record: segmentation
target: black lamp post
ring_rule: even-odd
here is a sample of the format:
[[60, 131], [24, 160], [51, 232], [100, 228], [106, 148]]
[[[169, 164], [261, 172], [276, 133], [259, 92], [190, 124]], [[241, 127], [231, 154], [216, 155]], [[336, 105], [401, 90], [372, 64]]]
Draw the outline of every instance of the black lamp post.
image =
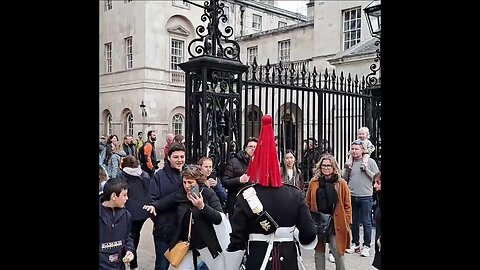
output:
[[142, 117], [146, 117], [147, 116], [146, 105], [145, 105], [143, 100], [142, 99], [140, 106], [142, 113]]
[[381, 167], [381, 89], [381, 76], [380, 63], [381, 55], [380, 51], [381, 29], [381, 0], [374, 0], [364, 8], [368, 25], [372, 36], [377, 39], [374, 44], [377, 47], [376, 52], [376, 56], [374, 59], [374, 63], [370, 65], [370, 72], [366, 77], [366, 83], [367, 85], [366, 90], [371, 93], [372, 97], [371, 103], [367, 105], [371, 114], [367, 116], [368, 126], [370, 127], [372, 134], [372, 142], [376, 145], [376, 149], [374, 152], [373, 157], [376, 161], [379, 167]]
[[[365, 7], [364, 10], [369, 28], [372, 36], [379, 39], [375, 41], [375, 46], [377, 47], [376, 52], [377, 54], [374, 60], [376, 62], [378, 62], [378, 65], [374, 63], [370, 67], [371, 73], [366, 76], [366, 82], [368, 87], [376, 86], [381, 84], [380, 75], [380, 62], [379, 64], [381, 58], [380, 51], [381, 27], [381, 0], [373, 0], [370, 4]], [[375, 76], [378, 72], [379, 74], [378, 78]]]

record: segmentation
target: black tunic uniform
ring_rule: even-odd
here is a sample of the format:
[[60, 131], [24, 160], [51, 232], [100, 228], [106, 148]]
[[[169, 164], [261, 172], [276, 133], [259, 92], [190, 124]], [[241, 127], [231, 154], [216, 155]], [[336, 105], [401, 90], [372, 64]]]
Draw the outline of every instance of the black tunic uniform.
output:
[[[268, 212], [279, 227], [290, 227], [295, 226], [299, 231], [299, 240], [302, 245], [307, 245], [314, 241], [316, 237], [315, 227], [307, 206], [300, 190], [293, 186], [284, 184], [281, 188], [265, 187], [258, 185], [253, 185], [259, 199], [263, 205], [263, 210]], [[248, 187], [239, 191], [237, 198], [237, 202], [231, 222], [232, 232], [230, 235], [230, 243], [227, 250], [230, 252], [241, 250], [246, 250], [247, 258], [246, 269], [260, 269], [266, 253], [268, 242], [262, 241], [248, 241], [250, 234], [263, 234], [261, 228], [259, 228], [257, 219], [258, 215], [253, 213], [248, 203], [243, 197], [243, 193]], [[273, 258], [267, 262], [266, 269], [276, 269], [293, 270], [298, 269], [296, 242], [274, 242], [272, 253], [268, 255]]]

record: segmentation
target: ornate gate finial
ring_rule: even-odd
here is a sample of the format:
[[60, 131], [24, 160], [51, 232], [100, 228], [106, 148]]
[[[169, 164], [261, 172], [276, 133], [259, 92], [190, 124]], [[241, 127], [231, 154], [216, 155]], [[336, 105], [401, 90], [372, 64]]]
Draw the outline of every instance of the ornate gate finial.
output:
[[204, 9], [204, 14], [202, 14], [201, 19], [204, 22], [209, 21], [206, 28], [202, 25], [197, 26], [196, 33], [199, 37], [191, 41], [188, 46], [188, 51], [191, 57], [196, 57], [202, 55], [208, 55], [240, 61], [239, 57], [240, 53], [240, 48], [237, 42], [229, 39], [233, 34], [233, 29], [230, 25], [224, 28], [225, 35], [219, 28], [219, 22], [227, 23], [227, 15], [223, 13], [224, 4], [219, 2], [219, 0], [213, 0], [205, 1], [203, 6], [200, 5], [187, 0], [183, 0], [183, 1]]

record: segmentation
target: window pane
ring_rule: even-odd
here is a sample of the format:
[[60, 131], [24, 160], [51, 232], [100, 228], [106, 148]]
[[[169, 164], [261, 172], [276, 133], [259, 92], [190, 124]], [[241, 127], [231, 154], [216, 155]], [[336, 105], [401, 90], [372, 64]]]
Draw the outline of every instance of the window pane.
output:
[[132, 37], [128, 37], [126, 38], [125, 39], [125, 45], [126, 65], [126, 69], [129, 69], [133, 67], [133, 42]]
[[178, 64], [183, 62], [183, 56], [184, 52], [183, 51], [184, 43], [182, 40], [178, 40], [172, 39], [171, 46], [171, 69], [174, 70], [180, 70], [180, 67], [179, 69]]
[[249, 65], [253, 64], [254, 58], [257, 57], [258, 53], [258, 47], [249, 47], [251, 48], [247, 48], [248, 62]]
[[180, 114], [176, 114], [172, 119], [172, 130], [173, 134], [183, 134], [183, 127], [184, 117]]
[[112, 72], [112, 59], [111, 57], [112, 43], [108, 43], [106, 44], [105, 45], [105, 69], [106, 73], [108, 73]]
[[280, 41], [278, 45], [279, 46], [278, 53], [279, 61], [285, 62], [286, 61], [290, 61], [290, 40], [285, 40], [287, 41]]
[[345, 11], [344, 13], [345, 15], [345, 19], [343, 23], [344, 29], [343, 28], [344, 38], [344, 49], [347, 49], [360, 41], [361, 19], [360, 20], [361, 15], [361, 11], [359, 7], [354, 9]]
[[133, 116], [131, 113], [127, 115], [127, 129], [126, 134], [131, 135], [133, 135]]
[[112, 135], [113, 133], [112, 117], [111, 114], [108, 114], [106, 118], [107, 130], [108, 135]]

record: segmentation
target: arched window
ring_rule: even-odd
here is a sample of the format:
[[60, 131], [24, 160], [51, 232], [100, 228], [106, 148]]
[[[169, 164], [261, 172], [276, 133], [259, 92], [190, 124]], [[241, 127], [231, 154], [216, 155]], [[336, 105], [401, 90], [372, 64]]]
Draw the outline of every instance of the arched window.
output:
[[107, 113], [106, 118], [105, 116], [106, 133], [107, 135], [111, 135], [113, 134], [113, 130], [112, 117], [111, 113]]
[[184, 118], [181, 114], [175, 114], [172, 119], [172, 131], [174, 135], [179, 134], [183, 134], [183, 130]]
[[125, 120], [125, 134], [128, 135], [133, 135], [133, 114], [130, 112], [126, 115]]

